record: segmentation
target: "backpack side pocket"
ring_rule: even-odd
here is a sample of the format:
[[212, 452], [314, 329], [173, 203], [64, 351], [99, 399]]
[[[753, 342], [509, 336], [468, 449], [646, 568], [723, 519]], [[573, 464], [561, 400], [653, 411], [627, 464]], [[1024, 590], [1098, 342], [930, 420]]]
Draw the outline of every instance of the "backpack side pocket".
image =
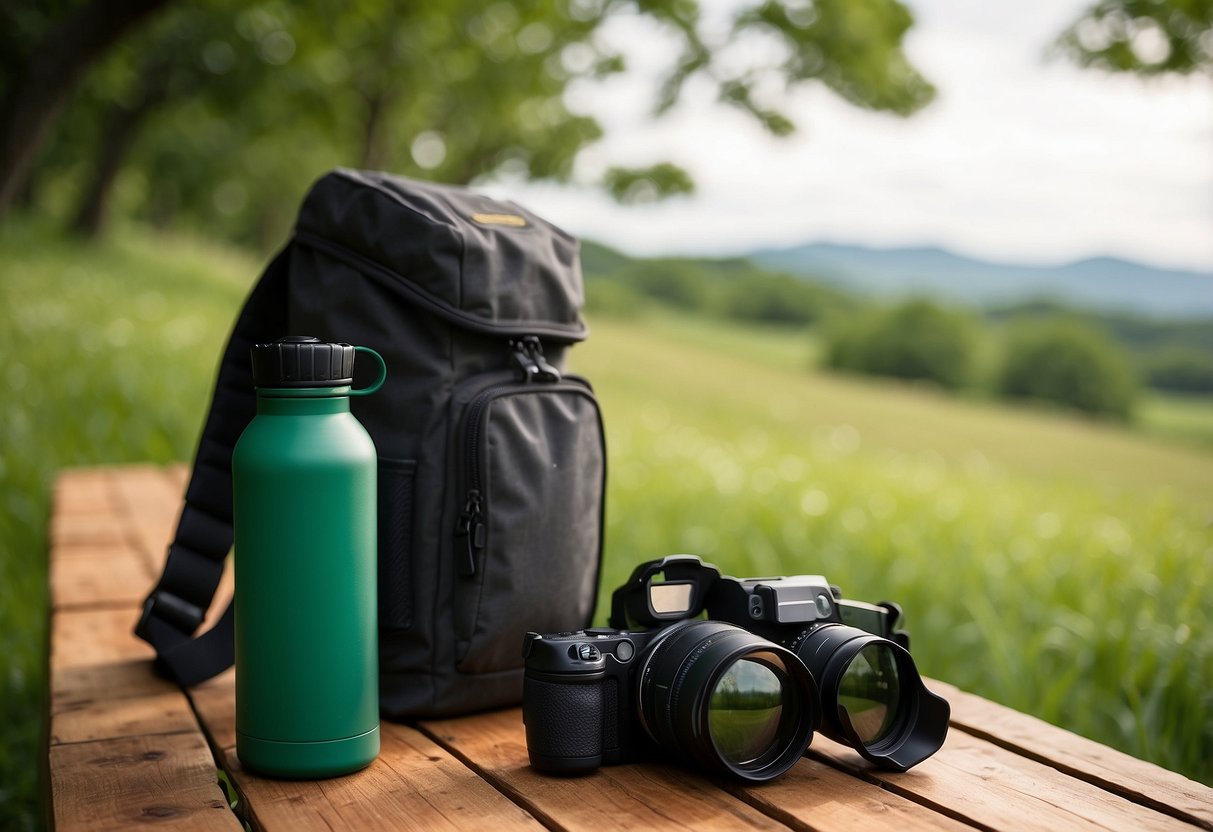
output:
[[412, 626], [414, 609], [413, 598], [413, 559], [414, 489], [417, 467], [417, 460], [381, 459], [379, 465], [378, 501], [379, 567], [379, 620], [381, 629], [407, 629]]

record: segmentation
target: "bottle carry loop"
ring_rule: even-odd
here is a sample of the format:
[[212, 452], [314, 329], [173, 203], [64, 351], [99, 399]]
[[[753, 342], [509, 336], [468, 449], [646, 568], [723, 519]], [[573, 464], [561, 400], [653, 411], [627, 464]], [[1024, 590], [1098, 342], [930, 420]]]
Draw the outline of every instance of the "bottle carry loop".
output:
[[385, 361], [379, 353], [369, 347], [361, 346], [354, 347], [356, 353], [368, 354], [374, 357], [378, 364], [378, 370], [377, 377], [372, 384], [364, 388], [351, 389], [348, 395], [355, 397], [367, 396], [376, 392], [383, 386], [387, 376], [387, 369]]

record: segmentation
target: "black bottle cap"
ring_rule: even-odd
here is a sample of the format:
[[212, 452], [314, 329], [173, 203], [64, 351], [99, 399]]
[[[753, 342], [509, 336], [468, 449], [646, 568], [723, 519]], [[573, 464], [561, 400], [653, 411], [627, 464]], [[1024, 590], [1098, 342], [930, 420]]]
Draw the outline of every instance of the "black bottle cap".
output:
[[253, 382], [256, 387], [282, 388], [303, 387], [332, 387], [352, 385], [355, 348], [349, 344], [324, 342], [312, 336], [287, 336], [270, 343], [256, 344], [251, 348]]

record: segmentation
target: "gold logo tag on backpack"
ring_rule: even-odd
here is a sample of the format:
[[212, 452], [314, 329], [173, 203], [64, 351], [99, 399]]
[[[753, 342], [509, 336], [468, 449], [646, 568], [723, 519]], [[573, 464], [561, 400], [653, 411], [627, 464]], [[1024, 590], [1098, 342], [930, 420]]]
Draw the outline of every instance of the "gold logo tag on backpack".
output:
[[526, 219], [520, 215], [499, 213], [473, 213], [471, 219], [475, 222], [484, 225], [497, 225], [513, 227], [525, 227], [527, 223]]

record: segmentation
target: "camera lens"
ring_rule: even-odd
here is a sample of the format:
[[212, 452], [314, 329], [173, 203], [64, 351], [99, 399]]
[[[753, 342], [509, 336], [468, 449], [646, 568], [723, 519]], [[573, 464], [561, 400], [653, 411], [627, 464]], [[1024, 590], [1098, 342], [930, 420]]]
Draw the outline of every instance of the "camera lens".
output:
[[668, 627], [643, 660], [637, 699], [642, 724], [652, 739], [662, 748], [706, 768], [723, 771], [747, 780], [762, 782], [784, 773], [802, 755], [820, 718], [816, 686], [800, 659], [786, 649], [732, 625], [719, 622], [695, 620]]
[[769, 654], [760, 661], [755, 657], [742, 659], [734, 663], [720, 676], [710, 697], [708, 707], [709, 730], [713, 744], [724, 759], [736, 765], [748, 765], [759, 759], [775, 743], [781, 722], [785, 698], [788, 694], [783, 681], [771, 667], [778, 664], [779, 658]]
[[886, 738], [895, 726], [900, 712], [901, 692], [895, 657], [888, 642], [871, 642], [860, 649], [843, 672], [838, 691], [838, 704], [846, 709], [855, 730], [865, 744], [875, 744]]
[[831, 738], [852, 745], [863, 757], [883, 767], [903, 772], [940, 749], [946, 736], [950, 711], [947, 702], [926, 688], [908, 651], [893, 642], [852, 626], [829, 624], [811, 630], [793, 647], [819, 684], [824, 717], [821, 731]]

